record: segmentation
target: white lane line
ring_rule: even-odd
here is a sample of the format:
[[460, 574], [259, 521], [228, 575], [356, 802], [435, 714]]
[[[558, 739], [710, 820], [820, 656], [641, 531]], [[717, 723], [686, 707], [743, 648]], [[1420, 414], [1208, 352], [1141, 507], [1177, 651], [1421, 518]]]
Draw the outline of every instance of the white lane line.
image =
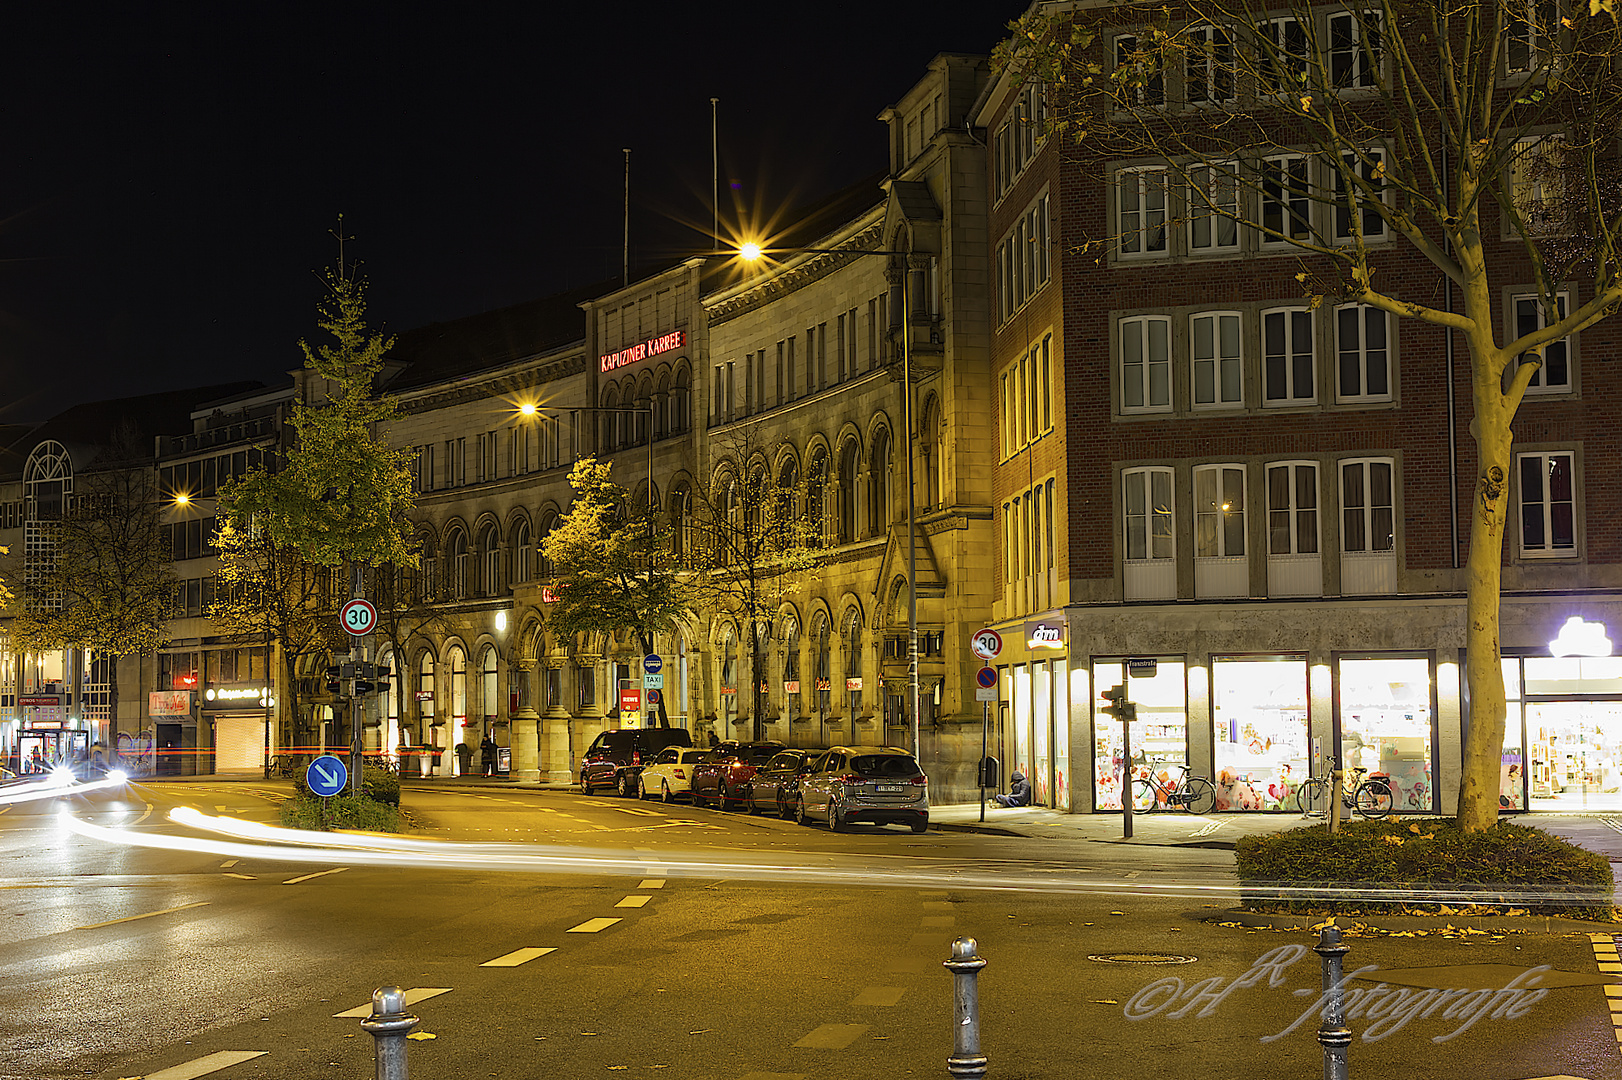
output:
[[555, 952], [556, 948], [546, 947], [526, 947], [484, 963], [480, 967], [516, 967], [536, 958]]
[[638, 884], [637, 888], [642, 889], [662, 889], [666, 883], [666, 878], [648, 878], [644, 879]]
[[221, 863], [221, 869], [228, 869], [238, 864], [239, 860], [234, 859]]
[[283, 884], [291, 884], [300, 883], [315, 878], [346, 871], [349, 867], [340, 867], [298, 877], [284, 881]]
[[618, 902], [615, 906], [617, 908], [639, 908], [647, 904], [653, 898], [643, 895], [628, 895]]
[[773, 1072], [765, 1072], [753, 1071], [743, 1076], [740, 1080], [805, 1080], [805, 1074], [788, 1074]]
[[905, 991], [904, 988], [890, 987], [867, 987], [853, 999], [851, 1005], [856, 1006], [893, 1006], [898, 1004]]
[[664, 816], [663, 812], [643, 808], [621, 807], [611, 807], [619, 812], [636, 815], [649, 816]]
[[[422, 1001], [450, 992], [454, 988], [415, 988], [404, 991], [404, 1006], [410, 1006]], [[372, 1011], [372, 1004], [369, 1002], [364, 1005], [339, 1013], [333, 1014], [333, 1018], [365, 1018], [370, 1016]]]
[[137, 826], [144, 822], [151, 814], [154, 808], [154, 804], [150, 803], [145, 803], [145, 808], [142, 814], [132, 823], [130, 827]]
[[268, 1051], [220, 1051], [192, 1061], [151, 1073], [145, 1074], [144, 1080], [192, 1080], [224, 1069], [232, 1065], [266, 1055]]
[[195, 902], [187, 904], [152, 912], [77, 927], [74, 929], [85, 930], [103, 927], [171, 913], [201, 906], [208, 906], [209, 902]]
[[797, 1048], [824, 1049], [842, 1049], [848, 1047], [870, 1029], [871, 1025], [863, 1024], [823, 1024], [792, 1045]]
[[940, 916], [926, 916], [921, 918], [920, 925], [924, 927], [930, 927], [941, 928], [952, 927], [955, 923], [955, 915], [942, 915]]
[[621, 921], [621, 918], [610, 918], [598, 917], [569, 929], [567, 933], [596, 933]]
[[222, 875], [244, 880], [255, 880], [257, 879], [255, 875], [249, 875], [232, 872], [228, 872]]

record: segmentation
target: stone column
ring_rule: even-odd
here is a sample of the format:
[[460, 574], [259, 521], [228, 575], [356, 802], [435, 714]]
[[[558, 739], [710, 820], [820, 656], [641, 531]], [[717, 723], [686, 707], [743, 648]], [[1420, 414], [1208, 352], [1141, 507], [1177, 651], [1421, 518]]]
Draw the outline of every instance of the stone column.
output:
[[509, 667], [509, 678], [515, 678], [519, 689], [519, 707], [510, 716], [510, 735], [513, 752], [512, 768], [515, 776], [523, 781], [538, 781], [541, 777], [539, 754], [540, 746], [539, 715], [534, 707], [533, 682], [537, 662], [529, 658], [515, 660]]
[[570, 782], [574, 779], [571, 743], [572, 718], [564, 703], [564, 690], [562, 686], [562, 674], [568, 659], [561, 653], [547, 655], [542, 662], [544, 672], [557, 672], [560, 685], [560, 692], [556, 701], [545, 704], [539, 720], [540, 743], [538, 749], [538, 768], [543, 778], [555, 781]]

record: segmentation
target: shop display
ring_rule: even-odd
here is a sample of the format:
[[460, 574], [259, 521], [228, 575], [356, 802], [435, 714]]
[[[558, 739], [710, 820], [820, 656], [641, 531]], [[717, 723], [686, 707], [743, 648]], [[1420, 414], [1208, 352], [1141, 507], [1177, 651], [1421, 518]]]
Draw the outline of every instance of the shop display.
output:
[[[1130, 679], [1127, 684], [1130, 699], [1138, 708], [1132, 731], [1133, 779], [1152, 779], [1170, 774], [1173, 778], [1188, 759], [1185, 666], [1181, 660], [1161, 660], [1153, 677]], [[1120, 776], [1123, 745], [1121, 723], [1094, 709], [1094, 806], [1100, 810], [1118, 810], [1122, 808]], [[1100, 692], [1122, 685], [1123, 667], [1119, 661], [1095, 662], [1092, 683]]]
[[1290, 657], [1217, 659], [1213, 664], [1213, 725], [1217, 811], [1293, 811], [1296, 789], [1309, 776], [1307, 668], [1305, 659]]
[[1365, 769], [1368, 774], [1384, 774], [1392, 791], [1395, 811], [1432, 811], [1436, 810], [1431, 765], [1433, 738], [1430, 662], [1420, 656], [1343, 659], [1340, 664], [1339, 707], [1341, 736], [1340, 757], [1345, 770]]

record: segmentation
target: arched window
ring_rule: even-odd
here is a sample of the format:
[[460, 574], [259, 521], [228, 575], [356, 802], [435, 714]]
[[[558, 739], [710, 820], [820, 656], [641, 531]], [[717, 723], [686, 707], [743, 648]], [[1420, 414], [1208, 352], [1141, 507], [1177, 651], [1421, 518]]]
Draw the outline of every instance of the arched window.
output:
[[468, 594], [470, 557], [466, 534], [458, 529], [447, 546], [447, 567], [452, 577], [447, 591], [450, 599], [461, 600], [466, 599]]
[[690, 420], [690, 373], [684, 365], [677, 370], [671, 392], [669, 407], [671, 434], [684, 433], [688, 428]]
[[891, 514], [890, 483], [890, 436], [887, 428], [881, 428], [873, 435], [869, 469], [869, 533], [875, 536], [882, 535], [889, 527]]
[[423, 653], [419, 667], [417, 689], [419, 693], [419, 710], [425, 721], [431, 723], [435, 716], [435, 665], [433, 653]]
[[684, 558], [690, 553], [691, 539], [691, 493], [686, 487], [679, 487], [671, 495], [669, 501], [672, 553], [679, 559]]
[[513, 549], [512, 580], [516, 584], [527, 583], [532, 577], [533, 556], [529, 521], [525, 518], [520, 518], [514, 524], [512, 537]]
[[460, 646], [452, 646], [447, 655], [447, 664], [450, 676], [450, 699], [451, 713], [453, 720], [459, 723], [465, 721], [468, 715], [467, 702], [467, 671], [465, 654]]
[[670, 377], [667, 371], [660, 375], [654, 395], [654, 437], [659, 440], [666, 437], [671, 433], [670, 396]]
[[922, 413], [923, 421], [920, 431], [920, 451], [922, 459], [922, 487], [919, 493], [919, 503], [922, 509], [945, 505], [945, 494], [941, 486], [943, 445], [941, 431], [941, 413], [938, 399], [931, 395]]
[[[27, 502], [27, 514], [30, 520], [51, 521], [60, 519], [73, 492], [73, 469], [71, 457], [63, 445], [53, 440], [47, 440], [36, 446], [29, 456], [24, 469], [24, 495]], [[172, 493], [198, 496], [201, 490], [191, 490]]]
[[501, 568], [502, 555], [499, 532], [494, 525], [489, 525], [483, 532], [480, 543], [481, 569], [479, 587], [479, 594], [486, 597], [496, 596], [502, 591]]
[[498, 694], [497, 661], [496, 649], [487, 645], [481, 653], [479, 670], [480, 690], [479, 695], [484, 717], [487, 723], [496, 720], [500, 713]]
[[633, 422], [636, 434], [635, 445], [645, 445], [651, 434], [649, 424], [652, 399], [652, 385], [650, 379], [644, 378], [639, 385], [634, 403], [627, 402], [639, 411], [634, 415], [625, 418]]
[[849, 710], [849, 715], [853, 718], [860, 714], [862, 706], [863, 678], [862, 630], [860, 614], [853, 609], [847, 616], [843, 640], [845, 652], [845, 695]]
[[617, 423], [619, 416], [616, 412], [610, 411], [619, 408], [619, 397], [617, 389], [611, 387], [604, 392], [601, 402], [601, 410], [598, 415], [600, 436], [600, 447], [602, 451], [612, 451], [618, 447], [617, 430]]
[[830, 705], [832, 673], [831, 660], [831, 637], [829, 620], [825, 614], [817, 613], [812, 634], [813, 640], [817, 704], [820, 713], [827, 714]]
[[731, 724], [738, 712], [737, 645], [736, 628], [729, 624], [723, 629], [719, 652], [721, 713], [726, 733], [731, 731]]
[[540, 525], [536, 564], [538, 577], [544, 581], [551, 581], [555, 575], [555, 569], [551, 560], [545, 554], [545, 543], [547, 538], [557, 525], [558, 517], [555, 511], [548, 510], [543, 514]]
[[851, 543], [856, 539], [858, 513], [856, 500], [859, 468], [858, 445], [853, 439], [846, 442], [841, 453], [838, 482], [838, 519], [837, 542], [843, 544]]
[[438, 595], [438, 562], [435, 542], [431, 536], [424, 536], [421, 540], [421, 567], [416, 584], [415, 597], [421, 601], [434, 601]]
[[819, 446], [813, 454], [807, 473], [806, 512], [813, 543], [819, 546], [827, 540], [827, 523], [826, 488], [828, 459], [826, 449]]
[[793, 615], [785, 615], [781, 621], [779, 638], [782, 650], [782, 679], [788, 722], [791, 726], [801, 711], [800, 656], [799, 624]]
[[796, 519], [799, 482], [798, 462], [792, 458], [787, 458], [780, 468], [777, 485], [775, 513], [777, 519], [773, 526], [785, 527]]

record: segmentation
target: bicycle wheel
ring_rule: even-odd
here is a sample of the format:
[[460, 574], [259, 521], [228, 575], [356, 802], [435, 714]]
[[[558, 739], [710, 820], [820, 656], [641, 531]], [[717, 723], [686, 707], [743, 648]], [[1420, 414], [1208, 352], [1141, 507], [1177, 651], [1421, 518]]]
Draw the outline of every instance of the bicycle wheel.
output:
[[1134, 781], [1132, 789], [1132, 804], [1135, 814], [1159, 809], [1156, 786], [1147, 779], [1139, 779]]
[[1380, 817], [1390, 813], [1393, 805], [1393, 797], [1389, 787], [1383, 780], [1369, 780], [1358, 786], [1354, 794], [1354, 807], [1357, 813], [1365, 817]]
[[1322, 778], [1311, 778], [1301, 784], [1296, 793], [1296, 805], [1304, 816], [1323, 816], [1327, 810], [1327, 784]]
[[1187, 812], [1204, 815], [1211, 812], [1215, 805], [1216, 797], [1214, 785], [1206, 780], [1198, 778], [1189, 778], [1186, 782], [1185, 790], [1180, 793], [1183, 797], [1182, 806]]

